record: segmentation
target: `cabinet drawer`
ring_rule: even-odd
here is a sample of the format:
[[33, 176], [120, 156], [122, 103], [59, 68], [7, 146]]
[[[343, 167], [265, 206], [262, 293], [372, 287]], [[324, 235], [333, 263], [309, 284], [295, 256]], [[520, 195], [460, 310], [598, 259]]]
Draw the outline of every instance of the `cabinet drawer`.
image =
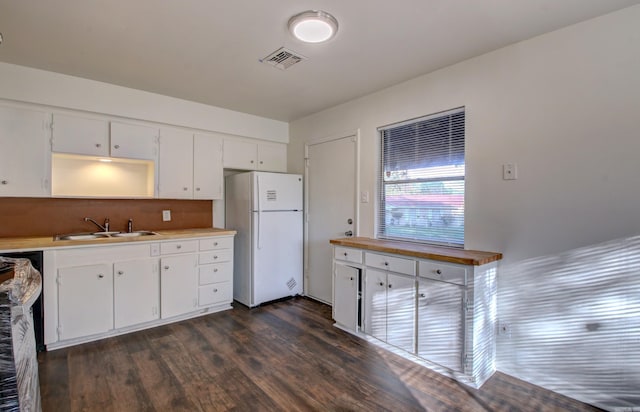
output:
[[215, 237], [217, 238], [203, 239], [199, 241], [199, 249], [200, 251], [220, 249], [231, 249], [233, 246], [233, 237]]
[[216, 250], [208, 252], [203, 252], [199, 254], [199, 264], [208, 264], [220, 262], [226, 262], [232, 260], [232, 251], [229, 249], [225, 249], [221, 250]]
[[431, 261], [419, 261], [419, 276], [422, 277], [462, 285], [467, 285], [467, 267]]
[[205, 285], [218, 282], [230, 281], [233, 275], [232, 272], [232, 262], [225, 262], [223, 263], [214, 264], [202, 266], [199, 269], [199, 285]]
[[356, 249], [341, 247], [336, 246], [334, 250], [334, 258], [338, 260], [346, 261], [354, 263], [362, 263], [362, 251]]
[[365, 253], [365, 261], [367, 266], [379, 268], [386, 270], [409, 275], [415, 275], [415, 260], [374, 253]]
[[230, 302], [231, 300], [232, 289], [231, 288], [231, 282], [223, 282], [221, 283], [216, 283], [211, 285], [201, 286], [199, 288], [198, 298], [198, 302], [200, 306], [206, 306], [218, 303]]
[[160, 250], [162, 255], [170, 254], [183, 253], [187, 253], [196, 252], [198, 248], [198, 240], [191, 240], [189, 241], [176, 241], [164, 242], [160, 244]]

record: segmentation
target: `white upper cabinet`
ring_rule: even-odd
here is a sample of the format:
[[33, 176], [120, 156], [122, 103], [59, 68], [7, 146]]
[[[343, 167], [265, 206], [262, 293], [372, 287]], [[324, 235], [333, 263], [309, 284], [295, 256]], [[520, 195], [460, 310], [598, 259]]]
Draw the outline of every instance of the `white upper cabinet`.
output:
[[286, 145], [282, 144], [276, 144], [260, 143], [258, 146], [258, 170], [278, 172], [287, 172], [287, 158]]
[[157, 147], [158, 129], [153, 127], [115, 122], [110, 122], [104, 119], [84, 117], [64, 114], [54, 114], [52, 128], [52, 152], [79, 154], [86, 155], [151, 160], [157, 160]]
[[245, 170], [254, 170], [280, 172], [286, 172], [286, 145], [274, 143], [258, 143], [246, 141], [238, 139], [229, 138], [224, 140], [224, 151], [223, 162], [225, 168]]
[[182, 130], [164, 128], [160, 130], [159, 177], [159, 182], [158, 193], [161, 198], [186, 199], [191, 199], [193, 196], [193, 170], [191, 166], [193, 159], [193, 134]]
[[50, 195], [50, 160], [49, 127], [50, 115], [41, 111], [5, 106], [0, 106], [0, 196], [12, 196], [41, 197]]
[[80, 154], [100, 156], [109, 156], [109, 125], [107, 120], [87, 118], [58, 114], [54, 114], [52, 126], [52, 152]]
[[194, 134], [193, 150], [193, 173], [194, 199], [219, 199], [223, 198], [223, 182], [224, 178], [223, 174], [222, 157], [222, 139], [216, 136], [200, 134]]
[[158, 138], [158, 129], [153, 127], [115, 122], [111, 122], [111, 157], [129, 158], [149, 160], [156, 160], [158, 152], [157, 146]]
[[186, 199], [219, 199], [223, 197], [222, 192], [223, 173], [222, 164], [222, 143], [220, 137], [203, 134], [193, 134], [183, 130], [165, 128], [160, 130], [159, 187], [158, 193], [160, 198]]

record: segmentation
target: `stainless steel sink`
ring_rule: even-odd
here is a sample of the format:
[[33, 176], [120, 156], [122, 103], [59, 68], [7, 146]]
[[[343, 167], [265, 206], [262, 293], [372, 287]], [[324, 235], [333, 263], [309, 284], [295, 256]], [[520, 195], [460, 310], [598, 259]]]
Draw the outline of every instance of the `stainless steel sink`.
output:
[[110, 235], [113, 237], [135, 237], [144, 236], [157, 235], [157, 233], [150, 231], [136, 231], [132, 232], [123, 232], [117, 233]]
[[82, 233], [76, 234], [57, 235], [54, 240], [91, 240], [96, 239], [107, 238], [110, 236], [106, 234]]
[[143, 230], [138, 231], [130, 232], [105, 232], [83, 233], [56, 235], [53, 240], [75, 240], [79, 241], [84, 240], [89, 240], [104, 239], [114, 237], [137, 237], [144, 236], [159, 235], [155, 232]]

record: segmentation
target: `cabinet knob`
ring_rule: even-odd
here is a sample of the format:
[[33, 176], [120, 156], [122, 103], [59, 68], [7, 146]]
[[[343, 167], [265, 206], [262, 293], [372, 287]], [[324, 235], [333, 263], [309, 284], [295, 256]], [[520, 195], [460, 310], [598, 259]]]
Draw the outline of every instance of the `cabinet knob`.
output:
[[118, 144], [114, 145], [115, 150], [116, 149], [119, 149], [120, 147], [120, 145], [116, 145]]
[[379, 286], [384, 286], [384, 283], [383, 282], [379, 282]]
[[8, 183], [8, 181], [6, 180], [2, 180], [0, 183], [3, 185], [7, 185]]
[[392, 284], [388, 284], [388, 288], [392, 288]]
[[100, 143], [96, 143], [95, 146], [96, 148], [100, 148], [102, 145]]
[[218, 269], [216, 268], [215, 267], [213, 271], [214, 273], [218, 272]]
[[389, 263], [385, 261], [384, 264], [384, 266], [389, 266]]
[[177, 249], [181, 249], [182, 247], [182, 245], [177, 245], [176, 247]]
[[215, 287], [213, 290], [214, 293], [217, 293], [218, 291], [217, 287], [216, 289]]
[[347, 254], [349, 253], [345, 252], [343, 254], [345, 257], [349, 255]]
[[439, 275], [442, 274], [442, 271], [439, 269], [438, 269], [434, 272], [437, 272], [435, 273]]
[[98, 278], [102, 279], [103, 277], [104, 279], [104, 275], [102, 274], [98, 274]]
[[213, 258], [215, 260], [219, 259], [217, 258], [219, 257], [214, 255]]
[[196, 191], [200, 191], [200, 188], [198, 187], [197, 186]]
[[352, 281], [355, 279], [352, 277], [350, 277], [350, 280]]
[[169, 270], [170, 267], [168, 266], [164, 266], [165, 271], [166, 270]]
[[250, 163], [253, 164], [254, 162], [254, 160], [251, 160]]
[[421, 298], [425, 298], [427, 296], [423, 293], [421, 293], [420, 296]]
[[189, 189], [187, 187], [183, 187], [183, 191], [187, 191]]
[[261, 164], [263, 164], [263, 161], [258, 162]]
[[218, 242], [214, 242], [213, 244], [214, 246], [218, 246]]
[[116, 272], [119, 274], [117, 275], [121, 275], [120, 276], [124, 274], [124, 273], [125, 272], [121, 271]]

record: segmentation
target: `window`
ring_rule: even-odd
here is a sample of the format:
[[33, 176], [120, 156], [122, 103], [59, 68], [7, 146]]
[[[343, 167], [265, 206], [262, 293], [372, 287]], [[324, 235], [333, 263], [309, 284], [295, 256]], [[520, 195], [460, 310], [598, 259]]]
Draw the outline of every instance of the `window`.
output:
[[464, 108], [460, 108], [380, 128], [381, 138], [381, 164], [379, 180], [379, 190], [380, 196], [378, 234], [378, 238], [408, 240], [436, 244], [462, 247], [464, 243], [464, 195], [465, 163], [464, 159], [465, 125], [465, 115]]

